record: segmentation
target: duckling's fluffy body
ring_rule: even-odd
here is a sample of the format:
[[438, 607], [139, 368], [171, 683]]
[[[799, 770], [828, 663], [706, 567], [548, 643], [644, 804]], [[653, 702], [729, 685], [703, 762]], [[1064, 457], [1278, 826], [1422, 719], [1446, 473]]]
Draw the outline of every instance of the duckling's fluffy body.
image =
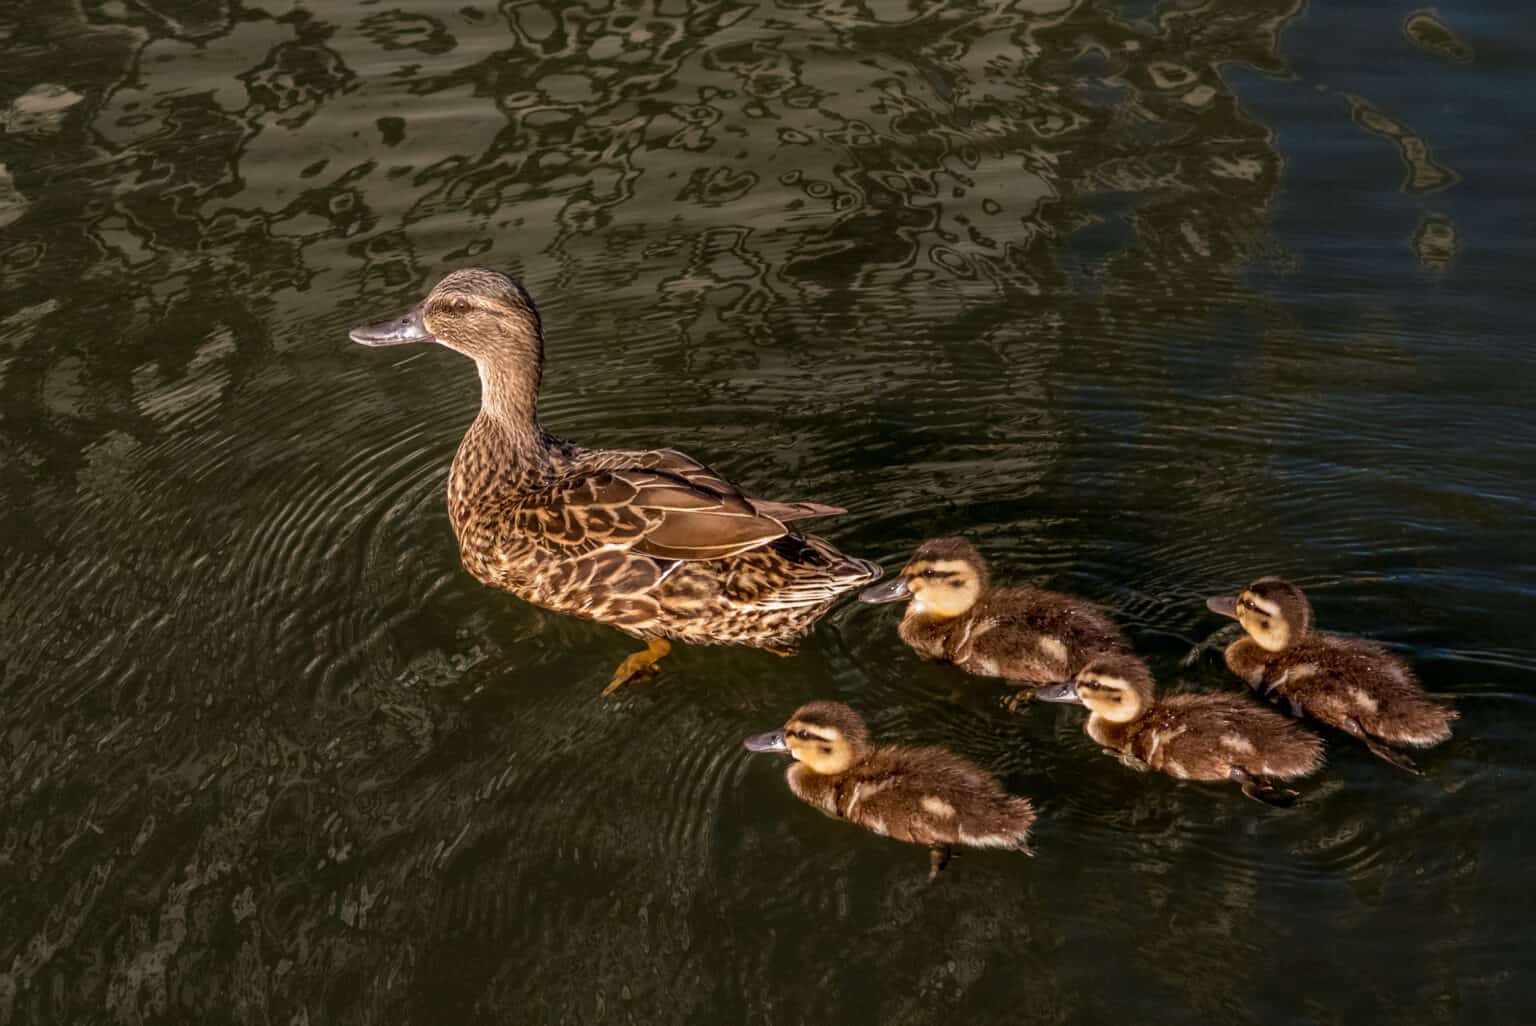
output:
[[1091, 711], [1085, 729], [1089, 736], [1127, 765], [1139, 770], [1161, 772], [1178, 779], [1202, 781], [1237, 780], [1248, 794], [1270, 802], [1279, 796], [1261, 785], [1264, 779], [1291, 779], [1314, 773], [1323, 763], [1323, 742], [1288, 718], [1245, 697], [1224, 693], [1156, 696], [1153, 678], [1143, 663], [1131, 654], [1097, 657], [1078, 673], [1073, 681], [1042, 690], [1037, 696], [1048, 701], [1078, 701]]
[[1284, 702], [1293, 714], [1307, 716], [1362, 738], [1392, 744], [1429, 746], [1447, 739], [1456, 713], [1425, 693], [1409, 666], [1381, 646], [1367, 641], [1314, 631], [1312, 608], [1299, 587], [1277, 578], [1265, 578], [1255, 582], [1235, 599], [1211, 599], [1211, 609], [1238, 619], [1249, 635], [1230, 644], [1224, 653], [1228, 668], [1266, 698]]
[[481, 380], [481, 409], [459, 446], [448, 481], [449, 512], [465, 568], [479, 580], [540, 606], [603, 622], [653, 643], [655, 654], [666, 651], [660, 639], [791, 648], [841, 593], [879, 578], [879, 566], [843, 555], [827, 542], [786, 526], [794, 520], [843, 512], [828, 505], [755, 499], [700, 462], [672, 449], [625, 451], [583, 448], [544, 431], [536, 414], [544, 357], [541, 321], [527, 293], [511, 279], [492, 271], [473, 269], [450, 273], [413, 311], [395, 321], [353, 329], [353, 340], [373, 346], [425, 341], [440, 343], [475, 360]]
[[992, 776], [964, 758], [941, 748], [882, 746], [844, 773], [823, 776], [801, 762], [791, 766], [786, 775], [793, 793], [832, 818], [848, 820], [878, 834], [906, 842], [932, 846], [950, 845], [1027, 849], [1027, 831], [1035, 816], [1029, 800], [1009, 795]]
[[993, 776], [963, 757], [937, 747], [873, 746], [862, 717], [842, 703], [819, 701], [800, 707], [783, 729], [747, 741], [752, 750], [788, 752], [796, 760], [786, 773], [792, 793], [829, 816], [851, 822], [880, 835], [937, 849], [958, 846], [1028, 850], [1028, 832], [1036, 816], [1029, 800], [1009, 794]]
[[986, 562], [972, 544], [961, 538], [940, 538], [922, 544], [896, 579], [865, 591], [860, 599], [871, 602], [909, 600], [898, 630], [901, 639], [921, 655], [950, 662], [971, 673], [1025, 682], [1056, 681], [1072, 676], [1097, 654], [1127, 651], [1127, 643], [1119, 628], [1100, 607], [1071, 595], [1028, 587], [991, 587]]
[[1322, 740], [1300, 728], [1294, 721], [1234, 694], [1174, 694], [1159, 699], [1131, 724], [1116, 724], [1091, 716], [1086, 731], [1098, 744], [1130, 758], [1122, 761], [1181, 779], [1211, 781], [1230, 779], [1234, 768], [1258, 776], [1291, 779], [1313, 773], [1322, 762]]

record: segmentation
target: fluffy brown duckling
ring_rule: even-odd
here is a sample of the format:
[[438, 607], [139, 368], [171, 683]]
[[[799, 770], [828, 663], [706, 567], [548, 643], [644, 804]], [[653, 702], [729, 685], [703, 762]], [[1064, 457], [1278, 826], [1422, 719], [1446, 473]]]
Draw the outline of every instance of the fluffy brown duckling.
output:
[[1207, 606], [1216, 613], [1236, 619], [1248, 634], [1226, 647], [1225, 660], [1228, 668], [1271, 702], [1284, 700], [1294, 715], [1305, 715], [1346, 732], [1364, 742], [1373, 754], [1409, 772], [1419, 772], [1411, 760], [1387, 745], [1429, 746], [1447, 739], [1457, 713], [1426, 694], [1407, 665], [1378, 644], [1315, 631], [1312, 607], [1300, 588], [1275, 576], [1254, 581], [1238, 596], [1207, 599]]
[[1125, 764], [1141, 771], [1159, 771], [1181, 780], [1214, 781], [1231, 780], [1240, 784], [1246, 796], [1281, 807], [1293, 803], [1297, 793], [1272, 783], [1310, 775], [1323, 764], [1323, 742], [1291, 719], [1241, 696], [1228, 693], [1155, 695], [1154, 680], [1146, 665], [1132, 654], [1096, 657], [1070, 681], [1040, 689], [1035, 696], [1044, 701], [1082, 704], [1090, 710], [1085, 733]]
[[800, 707], [781, 729], [752, 737], [743, 742], [749, 751], [786, 753], [795, 760], [787, 772], [788, 785], [798, 797], [833, 818], [844, 819], [880, 835], [930, 848], [930, 881], [948, 864], [952, 846], [1014, 849], [1029, 853], [1028, 832], [1036, 816], [1029, 800], [1008, 794], [993, 776], [965, 758], [936, 747], [874, 746], [864, 720], [846, 704], [817, 700]]
[[[991, 587], [986, 561], [968, 540], [955, 537], [930, 540], [921, 545], [898, 575], [861, 593], [859, 599], [865, 603], [908, 601], [898, 635], [920, 655], [951, 662], [970, 673], [1038, 684], [1071, 678], [1095, 655], [1128, 651], [1128, 645], [1118, 626], [1098, 606], [1069, 595], [1030, 587]], [[1020, 692], [1013, 704], [1028, 698], [1030, 690]]]

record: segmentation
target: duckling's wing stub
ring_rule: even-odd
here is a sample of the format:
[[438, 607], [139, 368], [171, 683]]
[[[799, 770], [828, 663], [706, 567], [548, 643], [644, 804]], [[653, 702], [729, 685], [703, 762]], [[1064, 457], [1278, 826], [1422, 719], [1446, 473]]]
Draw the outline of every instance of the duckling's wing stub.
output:
[[520, 506], [518, 530], [553, 547], [583, 551], [601, 547], [620, 548], [660, 558], [680, 560], [707, 560], [732, 556], [768, 543], [788, 534], [781, 521], [762, 515], [737, 491], [719, 492], [663, 470], [627, 469], [583, 473], [533, 495]]

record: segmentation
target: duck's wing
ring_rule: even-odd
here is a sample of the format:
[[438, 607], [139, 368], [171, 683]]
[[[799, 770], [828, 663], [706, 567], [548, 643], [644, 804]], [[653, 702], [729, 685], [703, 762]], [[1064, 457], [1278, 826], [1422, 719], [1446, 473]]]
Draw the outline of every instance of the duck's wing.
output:
[[812, 502], [785, 502], [746, 496], [732, 483], [707, 466], [681, 452], [670, 448], [637, 452], [605, 452], [603, 462], [614, 468], [622, 467], [652, 469], [674, 474], [707, 491], [737, 496], [745, 500], [760, 515], [782, 522], [846, 513], [844, 508]]
[[620, 549], [667, 560], [708, 560], [732, 556], [772, 542], [789, 533], [780, 519], [760, 513], [737, 489], [716, 476], [690, 478], [667, 470], [631, 466], [611, 469], [582, 468], [552, 486], [525, 497], [515, 510], [515, 528], [522, 537], [534, 539], [548, 548], [578, 554], [601, 548]]

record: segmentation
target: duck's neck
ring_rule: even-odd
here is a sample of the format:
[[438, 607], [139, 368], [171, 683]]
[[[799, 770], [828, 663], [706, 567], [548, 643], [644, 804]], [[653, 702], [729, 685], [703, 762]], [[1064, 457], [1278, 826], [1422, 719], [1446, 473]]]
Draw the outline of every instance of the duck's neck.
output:
[[481, 384], [481, 418], [495, 422], [496, 426], [515, 438], [538, 439], [543, 435], [537, 417], [537, 405], [541, 381], [541, 369], [535, 362], [532, 366], [505, 359], [483, 358], [476, 361]]
[[482, 387], [480, 411], [459, 445], [449, 480], [449, 509], [456, 526], [464, 525], [479, 498], [489, 493], [538, 488], [554, 478], [553, 460], [563, 445], [541, 427], [536, 414], [540, 374], [537, 368], [513, 367], [502, 361], [481, 360], [477, 362]]

